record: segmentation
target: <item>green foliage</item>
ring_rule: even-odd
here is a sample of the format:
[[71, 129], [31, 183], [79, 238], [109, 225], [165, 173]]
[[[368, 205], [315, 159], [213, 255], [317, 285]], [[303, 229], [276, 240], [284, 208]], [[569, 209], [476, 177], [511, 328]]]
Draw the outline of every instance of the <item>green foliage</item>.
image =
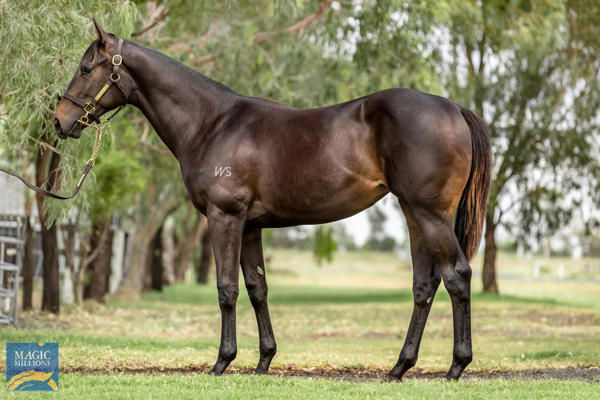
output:
[[[450, 15], [451, 21], [447, 28], [452, 46], [449, 68], [444, 68], [441, 76], [451, 97], [476, 110], [488, 120], [494, 151], [495, 166], [488, 210], [494, 217], [494, 222], [503, 224], [522, 240], [532, 235], [538, 239], [555, 231], [570, 221], [573, 210], [580, 206], [582, 198], [600, 200], [597, 191], [599, 166], [595, 151], [598, 134], [597, 112], [600, 100], [598, 75], [600, 48], [593, 37], [600, 20], [599, 5], [586, 1], [556, 1], [537, 1], [457, 2]], [[508, 208], [516, 218], [507, 219]]]
[[[268, 0], [248, 1], [170, 0], [157, 3], [168, 10], [167, 18], [134, 40], [163, 52], [243, 94], [268, 97], [299, 107], [313, 107], [344, 101], [390, 87], [407, 87], [447, 96], [481, 113], [489, 123], [493, 139], [495, 166], [489, 211], [519, 237], [532, 234], [540, 237], [568, 222], [574, 207], [567, 193], [578, 192], [600, 201], [600, 175], [597, 157], [598, 111], [600, 107], [599, 52], [600, 5], [590, 0], [481, 1], [441, 0], [338, 2], [298, 34], [289, 33], [288, 29], [320, 9], [322, 1], [292, 1]], [[19, 172], [32, 163], [40, 136], [55, 137], [49, 118], [56, 103], [55, 96], [64, 91], [85, 48], [95, 37], [89, 18], [94, 14], [104, 28], [125, 38], [148, 17], [151, 2], [60, 0], [27, 2], [27, 11], [22, 2], [0, 0], [0, 145], [3, 161]], [[151, 215], [153, 202], [165, 191], [184, 199], [175, 160], [140, 147], [139, 138], [155, 146], [161, 144], [136, 111], [121, 114], [106, 138], [97, 167], [80, 196], [68, 206], [89, 210], [95, 215], [110, 213], [130, 204], [135, 193], [145, 192], [136, 198], [135, 215]], [[80, 140], [59, 141], [63, 174], [62, 191], [72, 187], [91, 151], [93, 136], [88, 129]], [[52, 214], [59, 219], [70, 211], [65, 203], [49, 201]], [[126, 179], [118, 175], [119, 167], [128, 170]], [[511, 208], [512, 221], [507, 218], [506, 202]], [[91, 183], [104, 190], [87, 189]], [[97, 174], [107, 174], [105, 183]]]
[[334, 254], [337, 249], [337, 242], [333, 239], [334, 231], [331, 226], [321, 225], [315, 229], [313, 244], [313, 256], [319, 267], [324, 262], [330, 263], [333, 260]]
[[446, 96], [478, 112], [487, 120], [492, 138], [495, 165], [488, 211], [494, 216], [494, 222], [502, 224], [521, 240], [541, 237], [552, 233], [571, 220], [571, 214], [588, 198], [600, 203], [600, 166], [597, 158], [600, 98], [600, 51], [598, 29], [600, 25], [600, 5], [586, 0], [518, 1], [479, 2], [454, 0], [420, 0], [409, 2], [399, 1], [375, 2], [371, 5], [346, 5], [341, 12], [345, 16], [339, 24], [341, 30], [328, 28], [331, 44], [337, 52], [352, 59], [354, 69], [345, 76], [353, 76], [352, 82], [345, 82], [340, 92], [363, 93], [392, 86], [410, 87]]
[[[37, 0], [27, 2], [0, 1], [0, 36], [2, 40], [0, 47], [0, 107], [5, 110], [0, 127], [0, 151], [4, 160], [12, 162], [11, 168], [21, 172], [34, 161], [40, 139], [44, 136], [61, 151], [62, 191], [69, 191], [75, 184], [92, 151], [94, 136], [91, 130], [87, 130], [80, 140], [57, 141], [51, 118], [56, 102], [56, 97], [64, 92], [85, 49], [96, 36], [91, 21], [93, 14], [101, 22], [109, 21], [114, 32], [127, 38], [132, 31], [136, 13], [135, 4], [125, 0], [95, 1]], [[93, 204], [96, 210], [115, 203], [115, 197], [123, 197], [126, 186], [117, 187], [116, 173], [100, 179], [112, 179], [101, 184], [105, 189], [111, 187], [114, 191], [82, 190], [75, 200], [68, 202], [46, 200], [50, 213], [49, 223], [76, 208], [87, 210]], [[107, 171], [125, 163], [118, 154], [112, 155], [103, 154], [104, 158], [92, 172], [87, 185], [92, 184], [94, 173], [99, 170]], [[129, 171], [135, 171], [140, 169], [128, 164]], [[133, 190], [139, 187], [133, 178]], [[101, 152], [106, 153], [106, 142]], [[101, 212], [106, 214], [111, 212], [106, 209]], [[105, 137], [112, 134], [109, 129]], [[116, 163], [111, 167], [108, 162]]]
[[128, 156], [128, 154], [121, 151], [112, 151], [106, 153], [106, 155], [99, 159], [95, 167], [96, 171], [96, 180], [94, 184], [90, 185], [88, 194], [92, 200], [90, 212], [92, 220], [109, 218], [114, 211], [130, 206], [133, 202], [134, 196], [144, 188], [146, 177], [140, 163]]

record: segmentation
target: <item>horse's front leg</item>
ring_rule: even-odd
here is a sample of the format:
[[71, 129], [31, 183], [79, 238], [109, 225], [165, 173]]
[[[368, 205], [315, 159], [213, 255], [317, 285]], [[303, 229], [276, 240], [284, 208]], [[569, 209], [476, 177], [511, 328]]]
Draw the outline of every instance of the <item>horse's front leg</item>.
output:
[[237, 351], [236, 334], [236, 302], [239, 294], [238, 281], [242, 234], [247, 213], [243, 212], [235, 214], [226, 213], [216, 206], [212, 205], [207, 208], [208, 228], [216, 265], [218, 295], [222, 321], [220, 347], [217, 361], [210, 372], [217, 375], [222, 374], [229, 364], [235, 359]]
[[261, 230], [254, 230], [244, 234], [243, 239], [241, 257], [241, 264], [247, 290], [256, 315], [259, 334], [259, 339], [260, 359], [257, 367], [254, 373], [263, 374], [267, 373], [271, 362], [276, 352], [276, 343], [271, 323], [267, 302], [267, 292], [268, 290], [266, 281], [264, 259], [262, 249]]

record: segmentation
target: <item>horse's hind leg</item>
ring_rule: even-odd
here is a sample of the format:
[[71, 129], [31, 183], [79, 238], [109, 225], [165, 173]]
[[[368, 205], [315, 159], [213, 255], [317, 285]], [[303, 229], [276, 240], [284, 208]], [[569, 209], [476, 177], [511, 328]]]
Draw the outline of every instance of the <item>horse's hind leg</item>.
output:
[[407, 223], [409, 229], [411, 253], [413, 265], [413, 298], [414, 302], [412, 315], [405, 341], [397, 362], [393, 369], [389, 372], [388, 377], [392, 379], [400, 380], [407, 370], [414, 366], [417, 360], [420, 343], [436, 291], [441, 281], [440, 272], [428, 248], [423, 235], [419, 226], [409, 214], [405, 212]]
[[470, 317], [470, 291], [471, 269], [462, 251], [454, 233], [451, 216], [421, 209], [418, 213], [412, 212], [416, 216], [428, 248], [441, 272], [444, 284], [451, 298], [453, 314], [454, 336], [453, 363], [447, 374], [447, 379], [458, 379], [465, 368], [472, 360], [471, 326]]
[[245, 233], [242, 239], [241, 264], [247, 290], [256, 315], [257, 322], [259, 333], [259, 339], [260, 359], [257, 367], [255, 373], [267, 373], [270, 364], [276, 352], [276, 343], [273, 332], [267, 304], [267, 287], [261, 237], [261, 230], [257, 230]]

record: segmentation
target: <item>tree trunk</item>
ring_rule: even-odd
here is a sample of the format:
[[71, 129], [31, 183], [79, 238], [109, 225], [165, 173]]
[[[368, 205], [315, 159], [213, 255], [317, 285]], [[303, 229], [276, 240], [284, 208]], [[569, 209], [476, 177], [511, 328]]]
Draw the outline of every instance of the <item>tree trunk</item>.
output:
[[105, 295], [110, 271], [112, 255], [112, 245], [113, 233], [110, 229], [110, 217], [106, 220], [97, 222], [92, 226], [92, 233], [90, 237], [90, 254], [98, 247], [98, 253], [90, 265], [90, 269], [91, 273], [89, 283], [84, 292], [84, 298], [89, 298], [101, 303], [105, 302]]
[[63, 242], [63, 248], [65, 260], [65, 268], [69, 270], [71, 280], [73, 301], [77, 302], [76, 281], [75, 256], [75, 237], [78, 226], [78, 217], [73, 223], [69, 222], [61, 225]]
[[176, 249], [175, 248], [175, 242], [174, 238], [175, 234], [174, 218], [170, 215], [165, 221], [163, 227], [161, 241], [162, 239], [162, 254], [163, 276], [163, 284], [172, 285], [175, 281], [175, 265], [174, 267]]
[[194, 223], [189, 226], [185, 235], [177, 244], [175, 263], [175, 276], [176, 282], [183, 282], [185, 279], [185, 274], [188, 268], [194, 261], [195, 251], [200, 240], [202, 232], [207, 229], [207, 225], [206, 218], [199, 214], [195, 209], [191, 208], [191, 211], [197, 216]]
[[30, 221], [30, 212], [26, 213], [26, 232], [24, 250], [23, 267], [22, 271], [23, 285], [22, 306], [23, 310], [29, 310], [33, 308], [32, 302], [33, 284], [34, 262], [34, 231]]
[[155, 234], [153, 239], [151, 243], [150, 255], [151, 283], [151, 289], [153, 290], [162, 291], [162, 279], [163, 275], [162, 254], [162, 226]]
[[86, 270], [89, 264], [85, 260], [87, 255], [86, 252], [86, 246], [83, 245], [83, 241], [80, 239], [79, 260], [79, 266], [76, 275], [74, 275], [74, 291], [75, 303], [79, 306], [83, 306], [84, 294], [84, 279]]
[[211, 264], [212, 264], [212, 248], [210, 242], [210, 238], [208, 233], [208, 229], [204, 229], [201, 235], [200, 242], [201, 240], [201, 255], [197, 263], [196, 274], [196, 282], [199, 284], [208, 284], [208, 276]]
[[496, 277], [496, 272], [497, 250], [495, 238], [495, 232], [496, 226], [493, 220], [493, 213], [491, 216], [489, 211], [486, 216], [485, 246], [483, 270], [482, 274], [483, 286], [483, 291], [498, 294], [498, 289]]
[[[24, 241], [24, 252], [22, 272], [23, 281], [22, 286], [23, 291], [22, 298], [22, 306], [23, 310], [31, 310], [33, 307], [33, 294], [34, 276], [35, 257], [34, 253], [35, 241], [35, 234], [34, 227], [31, 223], [32, 212], [35, 200], [35, 196], [26, 188], [25, 199], [26, 199], [25, 204], [26, 231]], [[26, 177], [29, 181], [33, 180], [32, 172], [30, 168], [26, 168]]]
[[125, 260], [125, 264], [126, 268], [124, 272], [124, 276], [118, 291], [121, 294], [130, 294], [139, 295], [143, 289], [143, 281], [147, 257], [147, 253], [153, 232], [149, 232], [141, 227], [137, 227], [131, 233], [129, 237], [127, 250]]
[[[57, 231], [55, 223], [51, 227], [47, 227], [47, 220], [44, 205], [45, 198], [40, 194], [36, 194], [36, 198], [41, 226], [42, 245], [43, 257], [43, 281], [42, 310], [46, 310], [54, 313], [58, 313], [60, 309], [59, 296], [59, 275], [58, 250]], [[38, 186], [43, 186], [47, 182], [50, 190], [56, 190], [58, 178], [57, 168], [60, 160], [60, 155], [55, 153], [51, 153], [47, 151], [43, 152], [40, 149], [36, 162], [36, 182]], [[50, 160], [50, 165], [48, 170], [48, 160]]]
[[167, 216], [177, 209], [180, 204], [180, 199], [172, 195], [175, 192], [168, 186], [163, 189], [164, 196], [154, 196], [150, 195], [146, 198], [157, 199], [152, 204], [151, 209], [147, 215], [140, 215], [139, 220], [135, 221], [135, 228], [130, 234], [126, 253], [124, 275], [118, 290], [118, 294], [139, 296], [144, 287], [144, 280], [146, 269], [149, 245], [155, 233], [162, 224]]

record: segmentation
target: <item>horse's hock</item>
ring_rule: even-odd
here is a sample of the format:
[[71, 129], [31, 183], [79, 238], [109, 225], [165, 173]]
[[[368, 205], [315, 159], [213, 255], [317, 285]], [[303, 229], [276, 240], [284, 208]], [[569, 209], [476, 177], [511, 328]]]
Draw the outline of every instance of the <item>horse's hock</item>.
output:
[[25, 217], [18, 215], [0, 214], [0, 325], [15, 324], [17, 316], [17, 304], [20, 273], [22, 263], [26, 224]]

